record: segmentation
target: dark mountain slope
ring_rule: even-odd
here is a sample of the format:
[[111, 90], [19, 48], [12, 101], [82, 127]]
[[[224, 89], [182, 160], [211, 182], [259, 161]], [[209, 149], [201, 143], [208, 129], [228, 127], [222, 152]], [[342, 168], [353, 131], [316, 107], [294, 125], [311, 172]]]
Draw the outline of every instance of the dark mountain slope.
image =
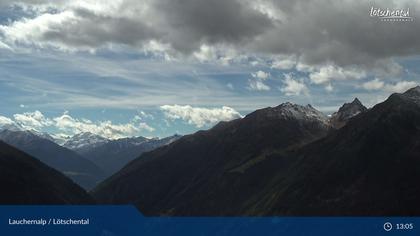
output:
[[0, 197], [0, 204], [90, 204], [94, 202], [87, 193], [77, 185], [60, 173], [49, 167], [32, 157], [0, 141], [0, 186], [2, 190]]
[[16, 131], [4, 130], [0, 132], [0, 139], [9, 144], [37, 158], [44, 163], [63, 173], [72, 179], [77, 183], [86, 189], [90, 189], [94, 187], [104, 174], [95, 164], [76, 153], [51, 141], [38, 136], [29, 131]]
[[394, 94], [387, 100], [351, 120], [346, 126], [327, 137], [311, 144], [299, 151], [298, 162], [285, 174], [287, 178], [274, 179], [261, 194], [260, 198], [248, 213], [253, 214], [260, 213], [278, 215], [364, 215], [420, 215], [420, 204], [418, 200], [420, 196], [420, 122], [420, 86], [401, 94]]
[[[252, 113], [242, 119], [220, 123], [208, 131], [200, 131], [192, 135], [188, 135], [173, 143], [145, 154], [129, 164], [122, 170], [99, 186], [93, 193], [102, 203], [134, 203], [144, 214], [155, 215], [234, 215], [245, 211], [246, 202], [254, 198], [263, 186], [264, 181], [268, 180], [271, 174], [281, 170], [282, 166], [267, 166], [270, 169], [248, 172], [253, 166], [262, 162], [275, 150], [281, 152], [295, 148], [324, 136], [329, 130], [326, 117], [310, 106], [305, 107], [286, 103], [274, 108], [265, 108]], [[284, 160], [286, 166], [288, 160]]]

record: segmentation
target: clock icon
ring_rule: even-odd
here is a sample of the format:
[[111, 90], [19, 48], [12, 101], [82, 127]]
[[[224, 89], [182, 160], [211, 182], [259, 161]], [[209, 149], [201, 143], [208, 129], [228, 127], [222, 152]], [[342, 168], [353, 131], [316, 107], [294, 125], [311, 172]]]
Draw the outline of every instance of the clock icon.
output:
[[393, 227], [391, 223], [390, 222], [386, 222], [383, 226], [384, 230], [388, 232], [389, 231], [391, 231]]

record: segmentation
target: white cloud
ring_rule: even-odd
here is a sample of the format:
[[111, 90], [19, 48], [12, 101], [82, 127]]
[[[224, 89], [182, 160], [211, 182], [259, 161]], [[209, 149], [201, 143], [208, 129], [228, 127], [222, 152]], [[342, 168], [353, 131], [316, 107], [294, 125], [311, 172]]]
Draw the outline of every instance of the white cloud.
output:
[[382, 80], [381, 82], [378, 78], [374, 78], [376, 79], [369, 81], [362, 84], [362, 87], [367, 90], [377, 90], [382, 89], [385, 85], [385, 84]]
[[135, 117], [141, 118], [139, 120], [147, 119], [154, 120], [154, 116], [151, 114], [141, 110], [137, 113], [139, 114]]
[[404, 92], [409, 89], [418, 85], [420, 84], [418, 82], [410, 81], [401, 81], [394, 84], [388, 84], [385, 86], [385, 90], [389, 92], [393, 92], [400, 93]]
[[266, 80], [270, 75], [270, 74], [260, 70], [261, 71], [254, 72], [256, 73], [251, 73], [252, 77], [263, 80]]
[[325, 90], [329, 92], [331, 92], [335, 89], [334, 88], [330, 82], [329, 84], [325, 86]]
[[249, 80], [248, 81], [248, 88], [249, 90], [258, 91], [266, 91], [270, 90], [270, 87], [264, 83], [264, 82], [260, 80], [251, 79]]
[[14, 49], [10, 48], [11, 47], [1, 41], [0, 42], [0, 49], [5, 49], [10, 51], [14, 51], [12, 50]]
[[298, 71], [307, 73], [312, 72], [315, 70], [315, 67], [312, 66], [301, 62], [299, 61], [296, 65], [295, 69]]
[[394, 93], [394, 92], [399, 93], [405, 92], [407, 90], [418, 85], [419, 85], [419, 83], [414, 81], [401, 81], [393, 84], [389, 83], [386, 83], [382, 81], [377, 78], [373, 80], [369, 81], [362, 84], [362, 87], [367, 90], [385, 90], [383, 91]]
[[302, 94], [307, 95], [309, 94], [309, 90], [303, 81], [304, 80], [301, 80], [293, 79], [291, 74], [284, 74], [285, 79], [283, 80], [284, 86], [280, 90], [288, 96], [294, 95], [298, 95]]
[[[14, 125], [20, 129], [27, 130], [34, 130], [39, 131], [45, 128], [60, 130], [60, 136], [70, 136], [82, 132], [90, 132], [110, 139], [114, 139], [139, 135], [140, 132], [145, 131], [151, 132], [155, 130], [154, 128], [143, 122], [140, 116], [135, 116], [130, 122], [122, 124], [115, 124], [109, 120], [93, 122], [93, 121], [86, 119], [79, 119], [72, 117], [67, 111], [60, 116], [52, 118], [51, 119], [46, 117], [39, 111], [27, 112], [20, 114], [14, 114], [13, 116], [14, 120], [0, 115], [0, 126], [9, 125]], [[144, 112], [139, 114], [150, 118], [150, 115]]]
[[312, 71], [309, 75], [310, 80], [314, 83], [317, 84], [323, 84], [327, 83], [332, 80], [341, 80], [360, 79], [366, 77], [366, 73], [362, 70], [355, 68], [345, 68], [339, 67], [332, 65], [326, 65], [328, 66], [323, 66], [314, 70], [315, 69], [311, 69]]
[[39, 47], [43, 47], [46, 45], [52, 45], [58, 48], [63, 49], [69, 49], [69, 47], [62, 43], [46, 42], [44, 40], [44, 36], [54, 28], [59, 29], [67, 22], [68, 23], [72, 22], [77, 23], [78, 20], [72, 11], [65, 11], [55, 14], [46, 13], [32, 19], [24, 18], [19, 21], [15, 21], [10, 25], [0, 25], [0, 32], [4, 34], [7, 38], [10, 43], [18, 43], [31, 44], [35, 45]]
[[52, 124], [52, 121], [44, 116], [40, 111], [37, 110], [33, 112], [26, 112], [22, 114], [14, 114], [14, 119], [18, 125], [25, 129], [32, 130], [39, 130], [40, 128], [48, 126]]
[[201, 62], [204, 62], [213, 61], [217, 59], [217, 53], [214, 47], [211, 47], [207, 45], [201, 45], [200, 49], [192, 54]]
[[286, 56], [284, 57], [276, 57], [273, 61], [271, 65], [271, 68], [282, 70], [286, 70], [293, 69], [296, 65], [296, 58], [293, 56]]
[[209, 108], [193, 107], [189, 105], [164, 105], [159, 108], [164, 112], [166, 117], [172, 120], [180, 119], [188, 122], [188, 124], [194, 125], [199, 128], [204, 126], [213, 124], [220, 121], [227, 121], [242, 117], [241, 114], [232, 108], [225, 106], [221, 108]]
[[61, 116], [57, 117], [53, 119], [57, 128], [65, 132], [74, 134], [81, 132], [90, 132], [107, 138], [114, 139], [130, 136], [135, 136], [139, 132], [145, 130], [151, 132], [155, 130], [144, 122], [140, 122], [135, 117], [130, 123], [122, 124], [114, 124], [110, 121], [93, 122], [87, 119], [77, 119], [72, 117], [66, 112]]
[[263, 82], [268, 79], [270, 75], [270, 74], [260, 70], [254, 73], [250, 73], [253, 78], [248, 80], [248, 89], [254, 91], [267, 91], [271, 89], [268, 85]]
[[13, 125], [14, 123], [14, 121], [9, 118], [8, 117], [0, 116], [0, 127], [4, 126], [5, 125]]

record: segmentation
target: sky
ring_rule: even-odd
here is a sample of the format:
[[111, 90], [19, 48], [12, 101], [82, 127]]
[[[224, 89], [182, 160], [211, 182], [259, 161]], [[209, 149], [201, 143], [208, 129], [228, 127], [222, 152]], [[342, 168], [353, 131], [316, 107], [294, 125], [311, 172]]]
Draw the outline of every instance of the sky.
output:
[[[0, 126], [13, 125], [26, 129], [47, 132], [63, 137], [82, 132], [90, 132], [112, 139], [135, 136], [163, 137], [175, 134], [186, 134], [210, 127], [220, 121], [240, 118], [257, 109], [280, 104], [287, 101], [303, 105], [310, 104], [328, 115], [334, 112], [344, 103], [358, 97], [368, 108], [386, 99], [391, 93], [403, 91], [420, 84], [420, 24], [420, 0], [349, 1], [313, 0], [212, 0], [120, 0], [108, 1], [86, 0], [32, 0], [16, 1], [0, 0]], [[409, 11], [405, 21], [386, 21], [371, 12], [380, 9]]]

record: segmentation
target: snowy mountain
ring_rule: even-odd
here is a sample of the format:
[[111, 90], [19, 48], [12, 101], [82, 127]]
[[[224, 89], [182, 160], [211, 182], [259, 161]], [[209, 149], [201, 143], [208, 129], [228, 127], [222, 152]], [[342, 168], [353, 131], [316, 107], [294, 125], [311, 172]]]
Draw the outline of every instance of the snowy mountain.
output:
[[5, 130], [16, 131], [20, 131], [24, 130], [15, 124], [6, 124], [1, 126], [0, 127], [0, 131]]
[[67, 140], [68, 138], [66, 139], [57, 135], [39, 131], [32, 129], [31, 130], [25, 129], [16, 124], [8, 124], [0, 126], [0, 131], [9, 131], [16, 132], [20, 131], [24, 132], [28, 132], [41, 138], [46, 139], [62, 146]]
[[83, 149], [83, 151], [79, 151], [79, 153], [105, 171], [108, 177], [113, 174], [135, 158], [139, 157], [142, 153], [150, 151], [162, 146], [169, 144], [175, 141], [181, 137], [180, 135], [176, 135], [160, 139], [156, 138], [149, 139], [144, 137], [123, 138], [115, 140], [111, 140], [101, 145], [93, 146], [89, 148]]
[[266, 110], [266, 114], [264, 114], [268, 117], [272, 116], [275, 117], [281, 117], [290, 119], [305, 120], [317, 120], [325, 124], [328, 124], [328, 119], [326, 115], [312, 107], [310, 104], [303, 106], [295, 104], [288, 102], [284, 103], [279, 105], [279, 106], [269, 109]]
[[80, 152], [84, 152], [84, 151], [101, 145], [108, 142], [109, 141], [108, 139], [98, 135], [88, 132], [83, 132], [77, 134], [73, 136], [64, 143], [63, 146], [67, 148], [80, 153]]

